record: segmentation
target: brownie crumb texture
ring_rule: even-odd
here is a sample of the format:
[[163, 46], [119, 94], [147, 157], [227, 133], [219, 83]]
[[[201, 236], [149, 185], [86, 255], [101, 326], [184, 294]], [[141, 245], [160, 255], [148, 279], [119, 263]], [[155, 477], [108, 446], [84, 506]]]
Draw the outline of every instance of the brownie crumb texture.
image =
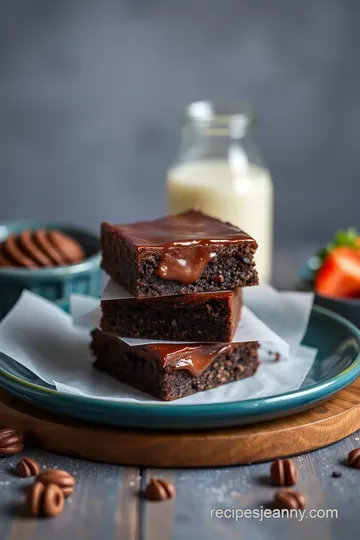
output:
[[176, 369], [172, 366], [162, 366], [158, 359], [148, 352], [146, 347], [129, 347], [116, 337], [104, 333], [99, 330], [94, 330], [91, 348], [96, 359], [94, 365], [98, 369], [107, 373], [120, 381], [136, 388], [161, 400], [170, 401], [181, 398], [194, 393], [206, 390], [251, 376], [256, 372], [259, 364], [258, 354], [259, 342], [250, 342], [238, 344], [231, 344], [226, 349], [219, 352], [215, 357], [213, 361], [200, 375], [195, 377], [187, 369]]

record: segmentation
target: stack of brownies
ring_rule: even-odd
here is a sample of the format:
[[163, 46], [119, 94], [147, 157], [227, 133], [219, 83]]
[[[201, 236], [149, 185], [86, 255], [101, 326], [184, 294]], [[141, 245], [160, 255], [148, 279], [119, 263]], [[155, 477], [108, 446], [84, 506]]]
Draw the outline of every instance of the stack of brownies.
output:
[[[124, 225], [102, 224], [101, 237], [103, 270], [134, 297], [115, 300], [101, 300], [102, 317], [99, 329], [93, 330], [91, 348], [96, 358], [95, 367], [140, 390], [166, 401], [173, 400], [253, 375], [258, 367], [258, 342], [233, 343], [232, 340], [241, 316], [242, 300], [242, 288], [259, 284], [254, 259], [257, 242], [238, 228], [208, 216], [197, 210], [191, 210], [184, 213], [151, 221]], [[130, 346], [120, 338], [129, 337], [153, 340], [163, 340], [167, 342]]]

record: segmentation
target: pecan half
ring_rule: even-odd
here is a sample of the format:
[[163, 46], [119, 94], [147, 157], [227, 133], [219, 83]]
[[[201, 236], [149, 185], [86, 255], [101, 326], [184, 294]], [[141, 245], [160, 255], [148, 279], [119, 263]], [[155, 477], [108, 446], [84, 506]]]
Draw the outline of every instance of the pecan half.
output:
[[33, 459], [29, 457], [23, 457], [18, 463], [16, 467], [16, 472], [20, 477], [27, 478], [29, 477], [38, 475], [40, 471], [40, 465]]
[[61, 489], [56, 484], [50, 484], [44, 485], [43, 483], [36, 481], [31, 487], [28, 492], [27, 501], [30, 514], [35, 517], [41, 516], [46, 517], [54, 517], [61, 513], [64, 507], [64, 495]]
[[348, 455], [348, 464], [350, 467], [360, 469], [360, 448], [355, 448], [357, 449], [353, 449]]
[[46, 485], [49, 484], [54, 484], [58, 486], [62, 489], [64, 496], [67, 497], [74, 492], [75, 484], [75, 478], [69, 473], [67, 471], [55, 469], [49, 469], [41, 472], [37, 477], [37, 481], [41, 482]]
[[282, 459], [278, 459], [272, 463], [270, 470], [271, 479], [273, 485], [282, 486], [291, 486], [297, 483], [298, 479], [298, 472], [297, 468], [295, 464], [292, 460], [288, 459], [280, 460]]
[[274, 501], [277, 508], [292, 509], [304, 509], [306, 506], [306, 499], [303, 493], [289, 489], [284, 489], [275, 493]]
[[7, 456], [16, 454], [23, 449], [23, 439], [22, 435], [15, 430], [10, 428], [0, 429], [0, 456]]
[[162, 479], [156, 478], [151, 478], [151, 479], [146, 488], [145, 493], [146, 498], [153, 501], [161, 501], [173, 498], [175, 495], [175, 487], [170, 483]]

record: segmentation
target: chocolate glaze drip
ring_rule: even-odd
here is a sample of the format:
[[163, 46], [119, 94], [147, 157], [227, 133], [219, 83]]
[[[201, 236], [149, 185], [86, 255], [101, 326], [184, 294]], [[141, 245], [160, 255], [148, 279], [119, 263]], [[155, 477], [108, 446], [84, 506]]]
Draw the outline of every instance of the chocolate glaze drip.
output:
[[181, 349], [179, 344], [163, 344], [147, 346], [148, 349], [153, 349], [160, 358], [162, 362], [163, 367], [171, 366], [176, 370], [188, 370], [193, 377], [199, 376], [212, 362], [215, 356], [222, 351], [232, 347], [232, 343], [228, 344], [220, 343], [214, 343], [210, 344], [202, 344], [185, 346]]
[[183, 213], [146, 222], [140, 222], [128, 225], [120, 225], [112, 226], [129, 239], [131, 243], [139, 248], [146, 247], [162, 248], [156, 274], [161, 278], [167, 280], [175, 280], [185, 284], [191, 284], [200, 278], [207, 264], [216, 257], [215, 246], [244, 242], [256, 243], [247, 233], [229, 223], [226, 223], [193, 209]]
[[11, 235], [0, 245], [0, 266], [7, 266], [31, 268], [41, 268], [66, 265], [79, 262], [85, 258], [85, 253], [79, 243], [65, 234], [54, 230], [48, 231], [41, 229], [37, 231], [24, 230], [18, 235]]
[[216, 257], [216, 253], [213, 250], [211, 244], [209, 247], [207, 239], [197, 241], [184, 243], [178, 242], [171, 243], [166, 245], [161, 255], [157, 270], [157, 275], [163, 279], [172, 280], [176, 280], [184, 284], [191, 284], [201, 277], [205, 267], [212, 259]]

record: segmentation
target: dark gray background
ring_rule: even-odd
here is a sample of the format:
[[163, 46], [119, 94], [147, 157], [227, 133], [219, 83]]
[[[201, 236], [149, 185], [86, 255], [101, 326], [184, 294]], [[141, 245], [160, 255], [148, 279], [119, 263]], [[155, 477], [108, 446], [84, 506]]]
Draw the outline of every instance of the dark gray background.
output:
[[96, 230], [101, 220], [124, 221], [159, 215], [164, 211], [165, 171], [175, 154], [178, 142], [178, 120], [182, 107], [188, 102], [200, 99], [245, 100], [253, 103], [260, 117], [258, 137], [264, 158], [273, 175], [276, 192], [276, 240], [277, 244], [323, 242], [340, 226], [359, 225], [360, 123], [360, 81], [359, 64], [360, 42], [360, 2], [348, 0], [126, 0], [120, 1], [0, 0], [0, 219], [39, 218], [74, 222]]

